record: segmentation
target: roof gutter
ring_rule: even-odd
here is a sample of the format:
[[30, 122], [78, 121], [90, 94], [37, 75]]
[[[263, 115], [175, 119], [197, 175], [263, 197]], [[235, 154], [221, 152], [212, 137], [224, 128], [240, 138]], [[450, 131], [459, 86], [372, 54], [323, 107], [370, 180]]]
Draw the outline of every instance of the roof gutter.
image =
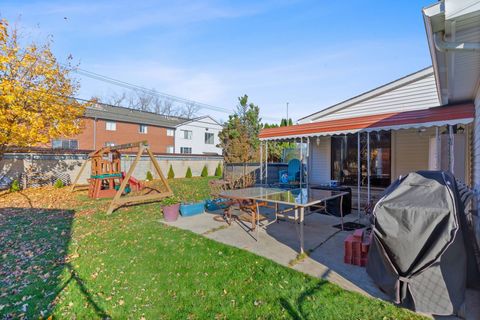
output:
[[465, 42], [445, 41], [445, 34], [442, 30], [442, 32], [438, 32], [434, 33], [433, 37], [435, 46], [438, 51], [442, 52], [459, 51], [480, 52], [480, 42], [476, 43], [469, 42]]

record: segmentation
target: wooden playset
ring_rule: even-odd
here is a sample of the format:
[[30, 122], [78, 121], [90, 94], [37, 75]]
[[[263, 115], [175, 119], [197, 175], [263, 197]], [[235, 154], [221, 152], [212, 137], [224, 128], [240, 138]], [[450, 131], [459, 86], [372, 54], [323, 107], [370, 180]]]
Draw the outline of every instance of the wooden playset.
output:
[[[88, 196], [95, 199], [104, 198], [113, 198], [107, 211], [107, 214], [111, 213], [120, 206], [128, 204], [133, 204], [145, 202], [157, 201], [172, 195], [172, 192], [167, 181], [163, 175], [159, 165], [151, 151], [146, 141], [139, 142], [101, 148], [89, 154], [89, 158], [84, 162], [80, 170], [71, 187], [71, 191], [88, 188]], [[162, 187], [160, 191], [146, 185], [132, 176], [137, 164], [144, 152], [147, 153], [162, 184]], [[121, 155], [120, 150], [130, 149], [138, 147], [138, 151], [134, 160], [126, 174], [121, 169]], [[88, 162], [91, 162], [91, 174], [88, 180], [88, 185], [81, 185], [77, 184]], [[146, 191], [141, 195], [142, 191]], [[126, 196], [131, 193], [132, 195]]]

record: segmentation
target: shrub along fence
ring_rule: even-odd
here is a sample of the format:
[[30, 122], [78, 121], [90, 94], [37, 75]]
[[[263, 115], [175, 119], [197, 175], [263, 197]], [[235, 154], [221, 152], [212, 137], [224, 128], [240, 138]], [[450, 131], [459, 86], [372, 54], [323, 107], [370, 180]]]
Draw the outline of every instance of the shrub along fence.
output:
[[[88, 152], [79, 150], [70, 152], [61, 152], [49, 150], [51, 152], [45, 151], [37, 151], [33, 153], [18, 152], [5, 154], [2, 161], [0, 161], [0, 177], [4, 176], [21, 181], [20, 182], [23, 188], [54, 184], [57, 179], [62, 180], [65, 185], [70, 184], [75, 178], [79, 171], [81, 166], [88, 156]], [[223, 156], [206, 155], [160, 154], [155, 156], [166, 178], [168, 176], [168, 172], [171, 166], [176, 177], [185, 177], [187, 169], [190, 167], [193, 176], [200, 176], [205, 165], [209, 176], [213, 176], [218, 165], [223, 166]], [[143, 156], [135, 168], [133, 176], [142, 180], [146, 179], [147, 172], [155, 172], [153, 165], [147, 156]], [[121, 160], [122, 170], [126, 172], [135, 159], [135, 154], [131, 153], [124, 153]], [[90, 173], [90, 164], [87, 165], [80, 179], [79, 183], [86, 183]]]

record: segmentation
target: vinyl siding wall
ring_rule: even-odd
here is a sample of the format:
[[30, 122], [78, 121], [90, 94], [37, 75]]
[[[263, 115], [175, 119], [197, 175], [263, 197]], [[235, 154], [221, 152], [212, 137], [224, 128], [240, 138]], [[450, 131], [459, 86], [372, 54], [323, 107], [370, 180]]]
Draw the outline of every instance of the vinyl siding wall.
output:
[[310, 148], [310, 177], [309, 182], [313, 184], [319, 184], [328, 183], [331, 179], [331, 141], [330, 137], [320, 137], [318, 147], [316, 142], [316, 138], [311, 139]]
[[352, 105], [317, 119], [312, 122], [363, 116], [396, 112], [400, 112], [423, 109], [440, 106], [437, 94], [435, 79], [433, 73], [429, 75], [405, 85]]

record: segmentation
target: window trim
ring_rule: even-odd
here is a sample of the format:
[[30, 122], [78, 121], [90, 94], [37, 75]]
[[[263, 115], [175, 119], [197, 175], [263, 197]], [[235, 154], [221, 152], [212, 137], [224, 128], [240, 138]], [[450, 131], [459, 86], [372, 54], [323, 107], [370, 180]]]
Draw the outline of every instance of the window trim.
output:
[[[173, 129], [167, 128], [166, 131], [166, 135], [170, 137], [176, 136], [175, 135], [175, 130]], [[171, 133], [171, 134], [168, 133], [172, 132]]]
[[[52, 139], [51, 141], [51, 145], [52, 149], [75, 150], [79, 150], [79, 143], [77, 139]], [[56, 147], [54, 145], [55, 142], [59, 142], [60, 144], [60, 146]], [[75, 147], [72, 147], [72, 143], [75, 144]], [[63, 145], [67, 142], [68, 146]]]
[[[180, 147], [180, 153], [183, 154], [192, 154], [192, 147]], [[184, 152], [185, 149], [189, 149], [190, 152]]]
[[[188, 140], [193, 140], [193, 131], [191, 130], [182, 129], [181, 131], [183, 131], [183, 139]], [[190, 133], [190, 137], [189, 138], [187, 133]], [[184, 136], [187, 134], [187, 137]]]
[[[114, 121], [106, 121], [105, 124], [105, 130], [108, 131], [115, 131], [117, 130], [117, 126], [115, 125], [118, 124]], [[109, 124], [112, 124], [113, 125], [113, 129], [109, 129]]]
[[[138, 132], [141, 134], [148, 134], [148, 126], [145, 124], [139, 124], [139, 127]], [[143, 132], [142, 133], [142, 128], [145, 128], [145, 131]]]
[[[205, 138], [204, 140], [205, 144], [209, 145], [213, 145], [215, 144], [214, 139], [215, 141], [215, 134], [211, 132], [205, 132]], [[207, 140], [207, 134], [210, 138], [211, 136], [212, 141], [210, 144]]]

